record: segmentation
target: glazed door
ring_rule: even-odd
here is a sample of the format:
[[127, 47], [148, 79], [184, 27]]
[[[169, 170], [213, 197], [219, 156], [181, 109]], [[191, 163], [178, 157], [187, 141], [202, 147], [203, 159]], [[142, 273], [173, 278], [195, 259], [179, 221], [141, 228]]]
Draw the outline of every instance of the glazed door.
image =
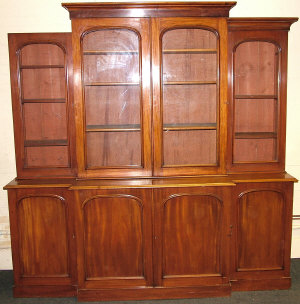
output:
[[69, 176], [74, 175], [75, 167], [75, 158], [72, 152], [74, 135], [72, 95], [73, 79], [71, 33], [40, 33], [38, 34], [9, 34], [9, 40], [12, 98], [16, 154], [17, 172], [19, 178], [31, 178], [43, 176]]
[[226, 62], [226, 24], [224, 18], [219, 20], [206, 18], [199, 19], [191, 18], [164, 18], [160, 19], [154, 19], [152, 27], [153, 39], [152, 61], [154, 117], [154, 174], [159, 176], [176, 175], [189, 175], [224, 172], [224, 155], [225, 143], [224, 136], [226, 121], [226, 66], [222, 63]]
[[180, 188], [158, 189], [154, 190], [155, 212], [155, 218], [154, 229], [155, 233], [154, 254], [154, 265], [156, 265], [154, 272], [154, 285], [167, 287], [202, 286], [214, 286], [214, 288], [223, 287], [229, 284], [228, 272], [229, 272], [229, 245], [231, 237], [230, 210], [231, 210], [230, 187], [207, 187], [201, 189], [197, 188]]
[[152, 240], [151, 211], [151, 189], [147, 190], [135, 189], [123, 189], [121, 190], [76, 190], [76, 215], [78, 223], [77, 228], [78, 262], [78, 279], [79, 289], [99, 289], [116, 288], [143, 287], [152, 285]]
[[229, 166], [231, 171], [284, 171], [285, 151], [286, 109], [287, 32], [288, 31], [243, 31], [236, 29], [229, 33], [229, 74], [230, 92], [229, 97], [231, 101], [231, 129], [229, 135]]
[[76, 83], [75, 88], [75, 95], [77, 126], [77, 152], [79, 172], [79, 176], [83, 177], [92, 176], [140, 176], [151, 175], [151, 151], [150, 128], [151, 115], [150, 98], [150, 56], [149, 23], [147, 19], [132, 18], [128, 19], [117, 18], [105, 19], [84, 20], [78, 19], [73, 20], [73, 44], [75, 48], [74, 57]]

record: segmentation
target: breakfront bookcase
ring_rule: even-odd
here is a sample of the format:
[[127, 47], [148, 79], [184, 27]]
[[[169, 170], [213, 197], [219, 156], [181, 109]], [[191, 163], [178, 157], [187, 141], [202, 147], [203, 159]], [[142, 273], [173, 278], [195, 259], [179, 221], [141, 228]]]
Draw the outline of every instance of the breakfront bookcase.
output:
[[285, 146], [287, 67], [287, 36], [291, 25], [298, 18], [229, 18], [229, 11], [236, 2], [174, 2], [138, 3], [70, 3], [62, 5], [70, 12], [73, 33], [9, 34], [12, 98], [16, 155], [17, 178], [4, 187], [8, 190], [14, 275], [14, 296], [19, 297], [77, 296], [79, 300], [127, 300], [224, 296], [238, 290], [286, 289], [290, 287], [290, 256], [293, 184], [297, 180], [285, 172]]

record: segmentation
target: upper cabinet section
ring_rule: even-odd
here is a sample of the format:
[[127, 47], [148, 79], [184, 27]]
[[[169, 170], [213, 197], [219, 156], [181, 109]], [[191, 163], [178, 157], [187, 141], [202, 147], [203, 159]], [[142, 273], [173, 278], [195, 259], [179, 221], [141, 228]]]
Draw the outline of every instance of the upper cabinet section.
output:
[[69, 119], [72, 94], [69, 88], [72, 76], [71, 34], [60, 33], [51, 35], [35, 34], [9, 34], [11, 69], [11, 77], [15, 127], [15, 138], [17, 165], [18, 177], [37, 177], [42, 175], [57, 176], [68, 176], [73, 175], [74, 159], [71, 154], [72, 134], [71, 120]]
[[19, 178], [51, 177], [108, 178], [187, 176], [227, 174], [233, 172], [283, 172], [285, 168], [286, 99], [287, 79], [287, 34], [291, 25], [298, 18], [229, 18], [229, 11], [236, 2], [169, 2], [123, 3], [70, 3], [62, 5], [69, 11], [72, 22], [72, 34], [13, 34], [9, 36], [17, 166]]

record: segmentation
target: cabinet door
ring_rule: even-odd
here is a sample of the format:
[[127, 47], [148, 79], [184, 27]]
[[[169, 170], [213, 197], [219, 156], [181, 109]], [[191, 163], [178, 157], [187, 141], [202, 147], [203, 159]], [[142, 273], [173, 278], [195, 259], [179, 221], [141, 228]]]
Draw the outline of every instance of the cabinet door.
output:
[[154, 142], [155, 146], [154, 155], [154, 175], [187, 175], [224, 172], [224, 158], [226, 123], [226, 66], [222, 63], [227, 61], [226, 23], [221, 17], [220, 20], [206, 18], [201, 20], [193, 18], [163, 18], [154, 20], [152, 30], [153, 35], [152, 72], [153, 77], [154, 127]]
[[287, 81], [286, 77], [287, 63], [287, 31], [274, 31], [258, 30], [248, 31], [238, 30], [239, 24], [234, 26], [234, 31], [229, 31], [229, 73], [230, 91], [229, 98], [231, 102], [231, 120], [229, 136], [229, 166], [231, 171], [284, 171], [285, 152], [286, 110], [286, 87]]
[[152, 242], [151, 219], [151, 190], [123, 189], [125, 190], [77, 190], [76, 194], [77, 198], [77, 215], [78, 223], [77, 227], [78, 261], [78, 271], [79, 289], [88, 289], [115, 288], [143, 286], [148, 286], [152, 284]]
[[76, 292], [74, 286], [76, 285], [75, 250], [73, 235], [74, 231], [72, 224], [72, 217], [70, 205], [71, 199], [67, 190], [58, 188], [36, 189], [8, 189], [11, 231], [13, 263], [14, 269], [14, 296], [74, 296]]
[[9, 34], [10, 61], [15, 140], [17, 169], [18, 177], [24, 178], [42, 176], [69, 176], [74, 174], [74, 158], [71, 152], [73, 148], [73, 136], [74, 132], [72, 108], [72, 62], [71, 33], [48, 33], [44, 34]]
[[154, 282], [156, 286], [172, 287], [195, 286], [214, 286], [214, 288], [225, 286], [229, 287], [229, 281], [228, 274], [229, 264], [230, 220], [230, 187], [208, 187], [203, 189], [195, 188], [158, 189], [154, 190], [155, 210], [155, 218], [154, 229], [155, 233], [154, 260], [155, 269], [154, 276]]
[[236, 210], [236, 229], [234, 229], [235, 242], [233, 255], [232, 283], [235, 290], [249, 290], [270, 289], [274, 288], [279, 289], [285, 289], [290, 287], [290, 254], [293, 184], [292, 182], [276, 183], [245, 183], [237, 185], [235, 198]]
[[75, 93], [78, 140], [77, 144], [79, 176], [139, 176], [151, 174], [151, 150], [150, 129], [151, 113], [149, 88], [150, 80], [150, 56], [149, 25], [148, 20], [135, 18], [129, 19], [111, 18], [113, 19], [100, 19], [89, 20], [88, 25], [85, 20], [77, 19], [73, 20], [73, 32], [75, 51], [74, 63], [76, 76]]

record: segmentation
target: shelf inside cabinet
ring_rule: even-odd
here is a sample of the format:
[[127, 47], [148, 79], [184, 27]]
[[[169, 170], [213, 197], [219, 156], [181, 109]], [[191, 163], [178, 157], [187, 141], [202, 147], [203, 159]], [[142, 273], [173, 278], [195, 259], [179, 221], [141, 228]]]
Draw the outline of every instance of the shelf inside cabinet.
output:
[[192, 123], [188, 124], [164, 124], [163, 129], [165, 131], [178, 131], [183, 130], [181, 131], [190, 130], [216, 130], [217, 128], [217, 124], [215, 123]]
[[218, 83], [215, 81], [166, 81], [162, 83], [165, 85], [215, 85]]
[[20, 69], [55, 69], [60, 68], [58, 69], [63, 69], [66, 67], [63, 65], [20, 65]]
[[22, 103], [65, 103], [66, 101], [66, 99], [64, 98], [46, 98], [44, 99], [22, 99]]
[[141, 84], [138, 82], [89, 82], [84, 84], [86, 86], [138, 86]]
[[86, 128], [86, 132], [121, 132], [140, 131], [141, 129], [140, 124], [125, 124], [121, 125], [87, 125]]
[[238, 132], [236, 133], [235, 134], [235, 138], [238, 139], [260, 139], [273, 138], [277, 138], [277, 133], [273, 132]]
[[163, 50], [163, 54], [217, 54], [217, 49], [207, 49], [199, 48], [197, 49], [167, 49]]
[[139, 53], [139, 51], [137, 50], [86, 50], [82, 52], [84, 53], [82, 54], [87, 55], [135, 55]]
[[277, 95], [237, 95], [236, 94], [235, 99], [276, 99], [278, 98]]
[[34, 147], [51, 146], [66, 146], [68, 145], [68, 141], [65, 139], [59, 139], [55, 140], [25, 140], [24, 145], [26, 147]]

